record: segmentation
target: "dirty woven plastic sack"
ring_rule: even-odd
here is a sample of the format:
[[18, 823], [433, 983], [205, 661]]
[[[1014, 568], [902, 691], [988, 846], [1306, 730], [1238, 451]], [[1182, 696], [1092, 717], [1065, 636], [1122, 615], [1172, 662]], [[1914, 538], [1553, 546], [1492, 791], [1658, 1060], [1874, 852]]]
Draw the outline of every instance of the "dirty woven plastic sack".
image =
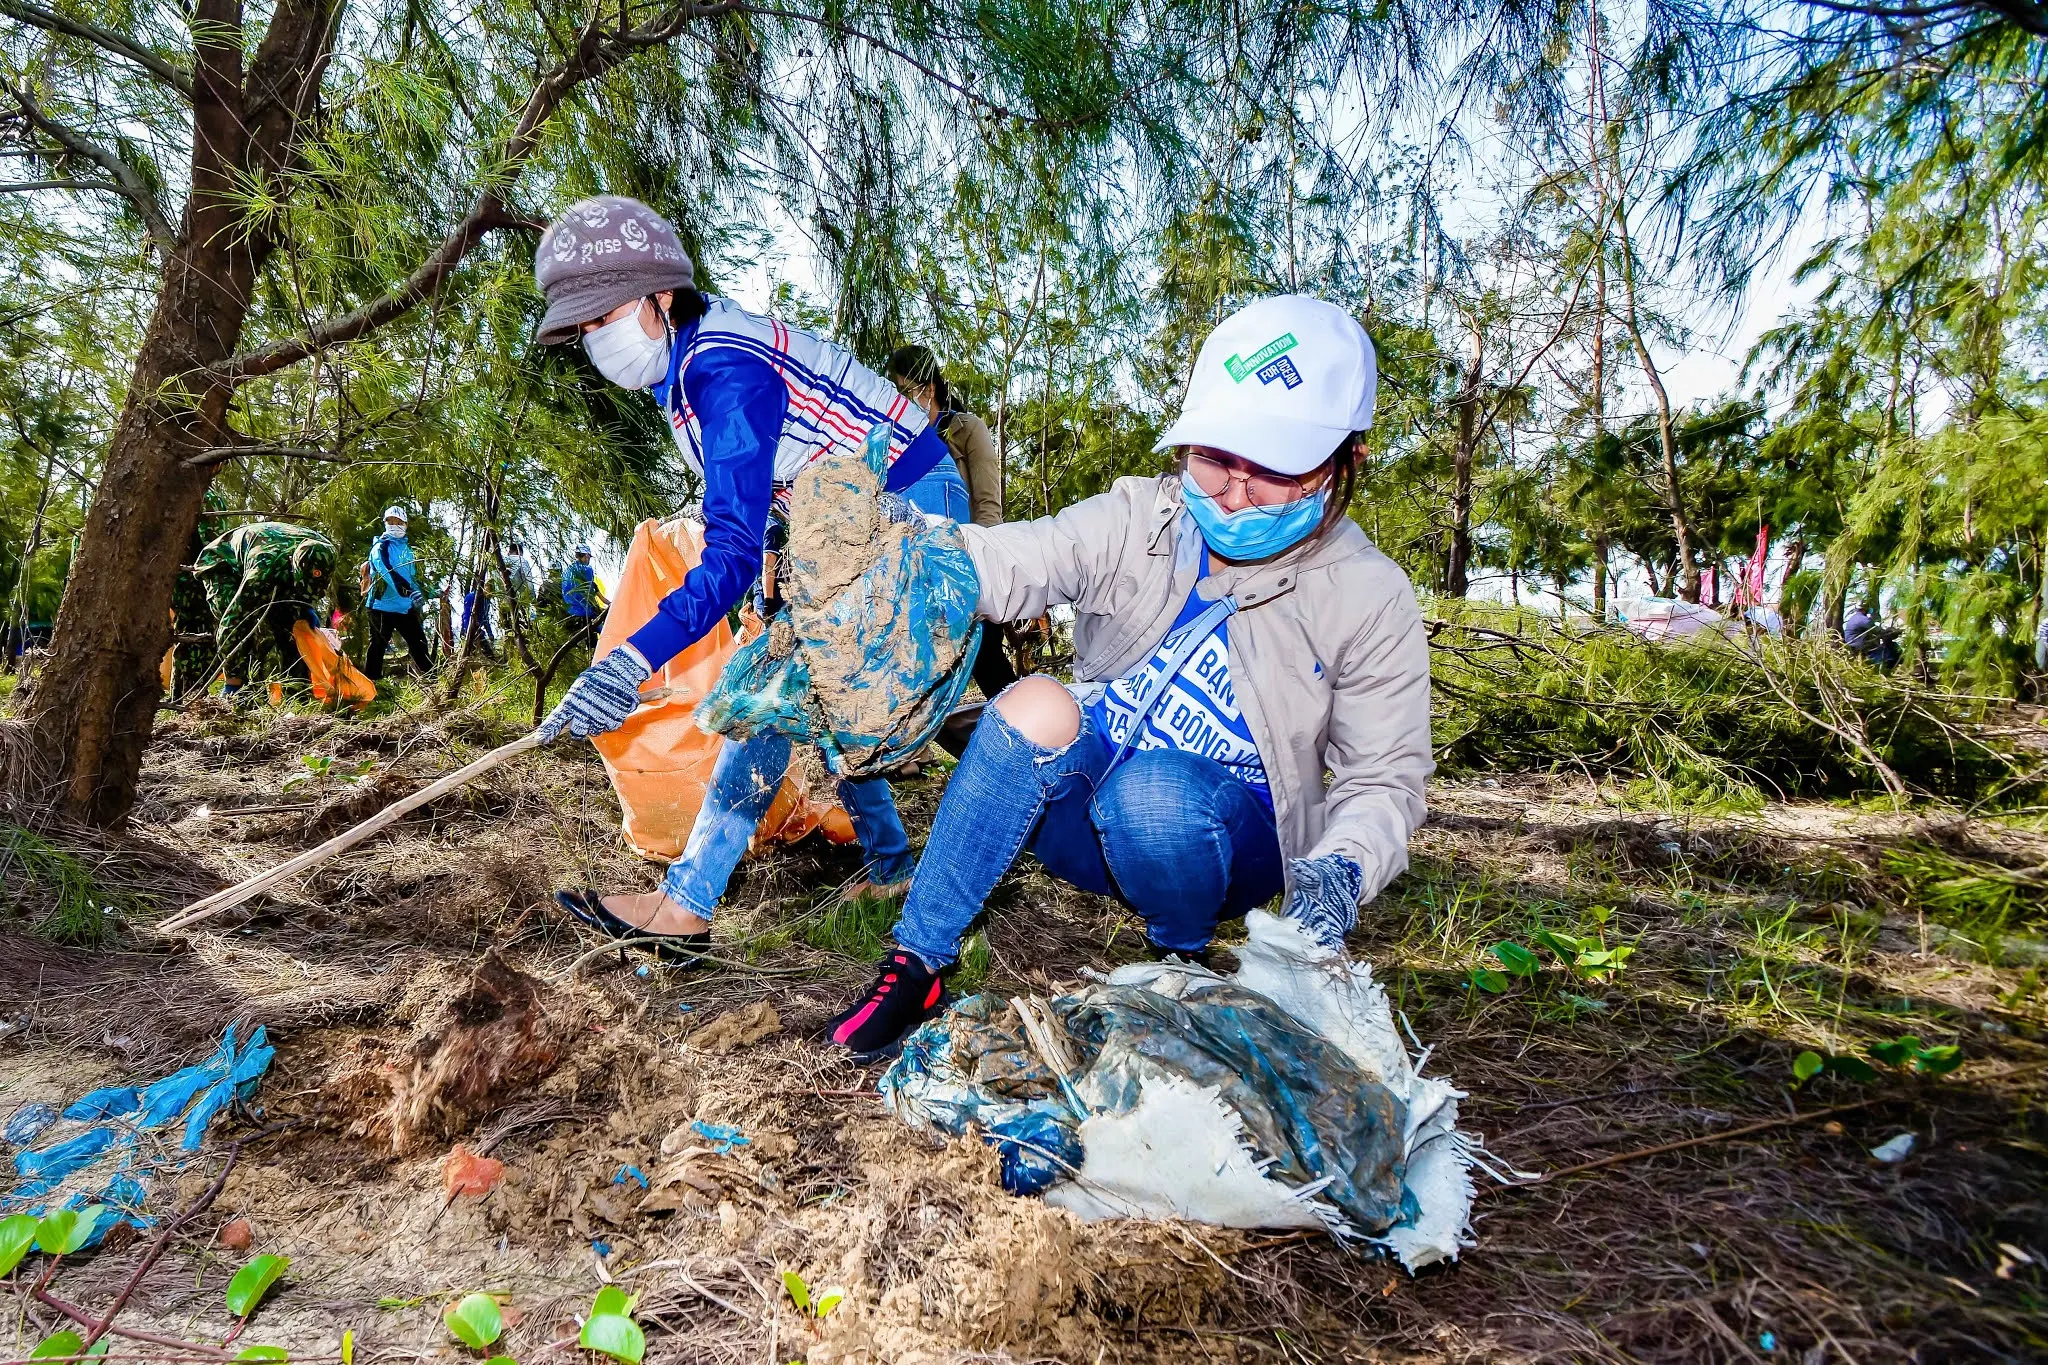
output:
[[[620, 801], [625, 839], [643, 857], [666, 862], [680, 856], [705, 795], [722, 740], [697, 726], [698, 703], [739, 647], [731, 627], [721, 620], [709, 633], [667, 663], [645, 685], [646, 692], [665, 687], [669, 695], [640, 707], [615, 730], [593, 739]], [[667, 521], [646, 520], [636, 529], [596, 651], [598, 658], [625, 641], [654, 615], [662, 598], [677, 588], [702, 556], [702, 541], [697, 525], [680, 518]], [[817, 829], [835, 843], [850, 843], [855, 838], [849, 815], [832, 801], [816, 799], [794, 764], [756, 831], [753, 843], [792, 842]]]
[[[189, 1156], [199, 1151], [214, 1120], [234, 1102], [252, 1099], [275, 1054], [261, 1025], [239, 1044], [236, 1025], [229, 1026], [215, 1052], [206, 1060], [146, 1084], [107, 1087], [86, 1093], [63, 1109], [61, 1116], [34, 1129], [34, 1139], [49, 1139], [36, 1148], [17, 1150], [12, 1160], [17, 1181], [0, 1199], [0, 1216], [103, 1204], [112, 1212], [97, 1223], [86, 1246], [95, 1246], [116, 1223], [125, 1222], [144, 1230], [159, 1220], [148, 1207], [159, 1180], [180, 1170]], [[12, 1141], [18, 1128], [10, 1122], [6, 1133]]]
[[912, 1125], [952, 1136], [976, 1131], [997, 1150], [1006, 1189], [1043, 1197], [1084, 1217], [1183, 1217], [1229, 1226], [1325, 1228], [1342, 1239], [1387, 1250], [1411, 1270], [1457, 1256], [1468, 1240], [1473, 1142], [1456, 1131], [1457, 1091], [1441, 1078], [1422, 1078], [1394, 1030], [1391, 1008], [1368, 968], [1308, 939], [1292, 921], [1253, 911], [1238, 973], [1229, 978], [1179, 962], [1130, 965], [1071, 995], [1040, 1002], [974, 996], [913, 1034], [879, 1084], [887, 1106]]
[[699, 722], [707, 731], [742, 738], [768, 729], [819, 747], [831, 772], [847, 777], [877, 772], [914, 755], [944, 720], [966, 686], [982, 626], [974, 616], [979, 580], [954, 524], [917, 515], [901, 499], [881, 494], [888, 428], [878, 427], [862, 453], [824, 456], [800, 471], [790, 491], [790, 536], [777, 579], [785, 603], [764, 636], [741, 647], [700, 709]]

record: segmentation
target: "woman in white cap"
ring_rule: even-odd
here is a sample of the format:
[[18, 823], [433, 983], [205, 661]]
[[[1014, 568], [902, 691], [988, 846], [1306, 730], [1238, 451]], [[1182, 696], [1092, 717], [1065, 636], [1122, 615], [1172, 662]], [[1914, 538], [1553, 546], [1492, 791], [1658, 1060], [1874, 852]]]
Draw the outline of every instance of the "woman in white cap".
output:
[[[721, 622], [761, 575], [791, 482], [806, 465], [829, 452], [862, 450], [872, 430], [887, 428], [889, 468], [884, 487], [941, 516], [965, 497], [947, 447], [921, 410], [843, 348], [695, 289], [694, 268], [672, 225], [642, 202], [604, 195], [573, 204], [542, 236], [535, 272], [548, 304], [538, 332], [544, 345], [580, 339], [597, 370], [624, 388], [651, 391], [683, 456], [703, 480], [704, 547], [700, 562], [626, 643], [592, 662], [541, 726], [542, 737], [597, 735], [618, 727], [638, 703], [638, 689], [659, 668]], [[557, 899], [571, 914], [603, 933], [652, 943], [663, 959], [685, 964], [709, 944], [711, 918], [748, 841], [779, 787], [791, 753], [787, 737], [766, 733], [722, 748], [688, 844], [656, 890], [639, 894], [559, 893]], [[867, 878], [876, 891], [900, 890], [913, 864], [887, 781], [841, 782], [839, 790], [868, 859]]]
[[980, 578], [980, 615], [997, 622], [1035, 616], [1057, 602], [1077, 609], [1075, 687], [1038, 674], [1012, 685], [988, 708], [947, 788], [893, 937], [872, 986], [827, 1025], [828, 1038], [865, 1057], [887, 1051], [947, 1002], [942, 977], [995, 885], [1027, 848], [1062, 881], [1121, 900], [1143, 920], [1152, 953], [1202, 960], [1219, 922], [1284, 895], [1284, 910], [1323, 944], [1339, 950], [1360, 906], [1406, 866], [1408, 837], [1425, 817], [1425, 781], [1432, 769], [1426, 639], [1409, 580], [1346, 516], [1354, 481], [1354, 433], [1371, 425], [1376, 384], [1375, 352], [1359, 324], [1338, 307], [1301, 295], [1254, 302], [1222, 323], [1202, 345], [1182, 414], [1157, 446], [1179, 452], [1171, 475], [1120, 480], [1108, 491], [1042, 520], [961, 530]]
[[416, 560], [408, 538], [408, 515], [402, 507], [394, 505], [384, 510], [383, 532], [373, 541], [365, 561], [359, 567], [359, 586], [368, 602], [370, 627], [366, 674], [372, 680], [382, 679], [385, 653], [394, 630], [404, 640], [416, 674], [423, 676], [431, 669], [431, 658], [422, 620], [422, 601]]

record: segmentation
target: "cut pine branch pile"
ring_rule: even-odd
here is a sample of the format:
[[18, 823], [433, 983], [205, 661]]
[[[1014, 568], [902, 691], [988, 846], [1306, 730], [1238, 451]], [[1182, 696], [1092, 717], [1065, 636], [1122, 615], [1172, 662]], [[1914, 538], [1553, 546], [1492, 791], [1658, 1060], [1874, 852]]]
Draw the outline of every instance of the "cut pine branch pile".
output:
[[1559, 770], [1639, 780], [1675, 800], [1745, 803], [1792, 797], [1883, 796], [1896, 801], [1933, 796], [1987, 810], [2026, 807], [2048, 790], [2048, 754], [2031, 726], [2006, 703], [1923, 688], [1909, 679], [1880, 673], [1825, 642], [1749, 638], [1650, 643], [1618, 629], [1583, 629], [1535, 615], [1463, 605], [1457, 615], [1435, 620], [1430, 626], [1437, 756], [1449, 769], [1474, 771]]

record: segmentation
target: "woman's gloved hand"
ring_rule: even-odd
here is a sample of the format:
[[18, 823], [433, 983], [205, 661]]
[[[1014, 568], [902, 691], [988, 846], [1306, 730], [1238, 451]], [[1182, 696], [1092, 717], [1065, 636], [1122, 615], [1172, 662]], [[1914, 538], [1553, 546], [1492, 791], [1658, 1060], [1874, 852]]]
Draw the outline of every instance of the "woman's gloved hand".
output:
[[1336, 853], [1290, 861], [1292, 886], [1284, 908], [1285, 916], [1296, 921], [1313, 940], [1336, 951], [1343, 952], [1345, 935], [1355, 926], [1364, 872], [1356, 863]]
[[552, 743], [564, 729], [575, 736], [586, 738], [616, 729], [640, 704], [639, 687], [653, 675], [651, 667], [633, 646], [622, 644], [583, 671], [536, 731], [544, 743]]

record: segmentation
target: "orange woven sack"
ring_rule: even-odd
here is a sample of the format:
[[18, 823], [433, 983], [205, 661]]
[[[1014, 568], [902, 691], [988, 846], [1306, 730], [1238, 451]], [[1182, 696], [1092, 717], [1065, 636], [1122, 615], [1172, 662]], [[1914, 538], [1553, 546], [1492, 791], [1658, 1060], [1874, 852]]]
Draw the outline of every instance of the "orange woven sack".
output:
[[[710, 689], [739, 642], [724, 621], [655, 673], [642, 690], [668, 689], [667, 695], [641, 706], [619, 728], [594, 739], [623, 809], [623, 831], [628, 844], [647, 859], [669, 861], [681, 854], [702, 802], [723, 740], [696, 727], [695, 704]], [[697, 526], [678, 517], [664, 523], [650, 519], [637, 528], [596, 648], [599, 657], [621, 643], [654, 616], [660, 601], [677, 588], [701, 556], [702, 542]], [[754, 836], [754, 845], [794, 841], [817, 829], [838, 844], [854, 840], [850, 817], [836, 805], [814, 799], [792, 767]]]
[[376, 684], [354, 666], [338, 646], [338, 641], [332, 632], [316, 629], [303, 619], [293, 623], [293, 638], [302, 659], [308, 667], [313, 695], [322, 704], [346, 703], [360, 710], [376, 698]]

